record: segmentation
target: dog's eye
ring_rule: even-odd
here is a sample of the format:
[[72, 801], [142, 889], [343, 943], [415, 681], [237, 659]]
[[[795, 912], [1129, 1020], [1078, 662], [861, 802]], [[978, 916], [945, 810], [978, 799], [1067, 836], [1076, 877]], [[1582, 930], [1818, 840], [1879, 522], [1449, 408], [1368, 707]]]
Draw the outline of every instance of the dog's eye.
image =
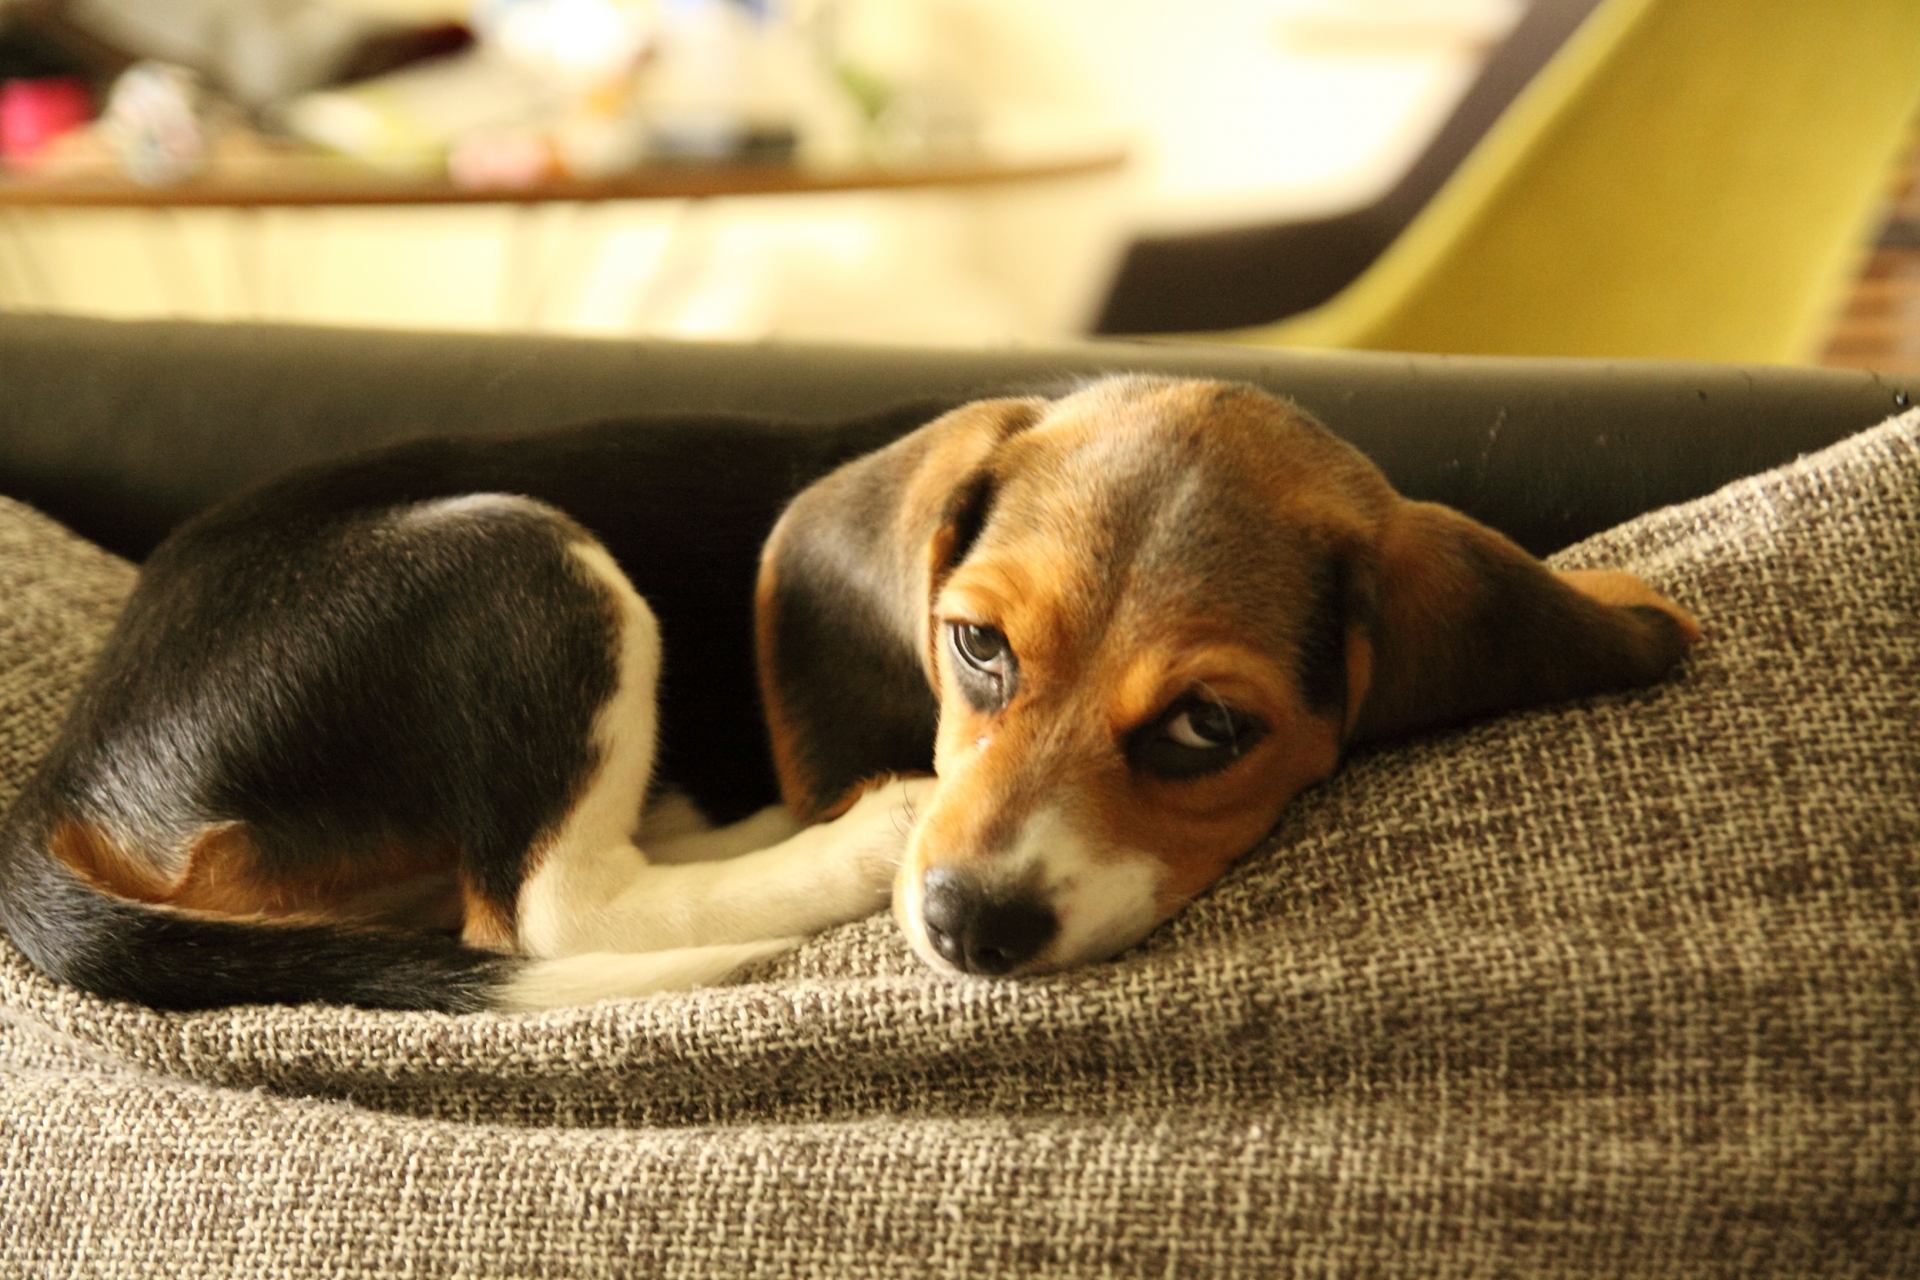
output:
[[1229, 706], [1210, 696], [1194, 692], [1174, 701], [1161, 715], [1131, 734], [1125, 750], [1132, 767], [1171, 781], [1202, 777], [1228, 767], [1266, 734], [1266, 726], [1257, 717]]
[[1011, 700], [1017, 682], [1018, 664], [1004, 633], [992, 626], [957, 622], [949, 625], [950, 645], [960, 661], [955, 671], [961, 690], [977, 711], [988, 712], [1002, 708]]
[[1203, 703], [1195, 706], [1189, 706], [1167, 723], [1164, 732], [1169, 739], [1183, 747], [1202, 750], [1233, 745], [1239, 735], [1233, 712], [1218, 703]]
[[953, 626], [955, 647], [968, 664], [982, 671], [990, 671], [1005, 658], [1008, 650], [1004, 634], [994, 627], [962, 623]]

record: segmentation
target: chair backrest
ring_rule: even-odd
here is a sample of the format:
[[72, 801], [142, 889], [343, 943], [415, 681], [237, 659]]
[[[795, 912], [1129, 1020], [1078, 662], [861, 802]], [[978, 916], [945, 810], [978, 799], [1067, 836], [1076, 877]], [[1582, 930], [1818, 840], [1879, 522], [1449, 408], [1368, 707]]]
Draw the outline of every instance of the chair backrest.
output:
[[1481, 70], [1422, 152], [1389, 190], [1372, 204], [1324, 218], [1142, 238], [1129, 245], [1094, 327], [1095, 333], [1116, 334], [1214, 330], [1258, 324], [1289, 316], [1328, 300], [1363, 271], [1406, 227], [1600, 0], [1534, 0]]
[[1526, 89], [1393, 245], [1340, 294], [1314, 311], [1239, 335], [1256, 342], [1439, 352], [1788, 361], [1811, 359], [1859, 262], [1920, 98], [1920, 0], [1605, 0]]

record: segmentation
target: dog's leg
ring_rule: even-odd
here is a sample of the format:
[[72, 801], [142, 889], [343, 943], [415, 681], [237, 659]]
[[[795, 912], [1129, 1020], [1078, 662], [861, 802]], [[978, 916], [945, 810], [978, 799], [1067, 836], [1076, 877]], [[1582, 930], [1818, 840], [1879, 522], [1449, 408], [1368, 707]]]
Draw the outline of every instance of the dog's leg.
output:
[[[808, 934], [873, 913], [885, 907], [915, 813], [934, 780], [918, 779], [874, 787], [842, 817], [800, 831], [778, 845], [739, 856], [670, 866], [651, 862], [630, 841], [596, 850], [560, 844], [529, 879], [520, 896], [519, 940], [524, 952], [539, 959], [511, 978], [499, 996], [500, 1008], [526, 1011], [705, 985], [799, 945]], [[724, 837], [763, 818], [765, 814], [711, 835]]]
[[654, 862], [630, 841], [569, 840], [564, 832], [526, 881], [520, 894], [518, 931], [521, 948], [530, 955], [553, 958], [589, 952], [649, 952], [720, 944], [733, 945], [808, 934], [884, 908], [918, 803], [931, 779], [890, 783], [867, 792], [843, 817], [802, 830], [772, 847], [730, 858], [665, 866]]
[[[932, 780], [897, 781], [870, 789], [841, 818], [795, 832], [786, 816], [763, 813], [724, 830], [699, 832], [684, 813], [665, 812], [669, 863], [650, 859], [633, 840], [653, 759], [659, 638], [648, 610], [610, 558], [594, 547], [577, 554], [608, 590], [622, 618], [618, 686], [596, 722], [597, 770], [557, 833], [534, 852], [516, 900], [515, 935], [520, 952], [536, 960], [510, 981], [500, 1000], [505, 1008], [528, 1009], [700, 985], [797, 944], [806, 935], [886, 907], [919, 797]], [[778, 842], [753, 852], [737, 852], [758, 839]]]
[[668, 790], [651, 801], [643, 814], [640, 830], [648, 861], [662, 866], [731, 858], [778, 844], [799, 831], [802, 825], [783, 805], [773, 805], [727, 826], [716, 829], [690, 798], [680, 792]]
[[772, 805], [738, 822], [719, 828], [698, 828], [676, 823], [664, 838], [655, 835], [654, 811], [651, 807], [642, 825], [642, 836], [648, 861], [657, 865], [676, 865], [733, 858], [779, 844], [797, 833], [802, 828], [783, 805]]
[[496, 1007], [508, 1012], [528, 1012], [586, 1004], [609, 998], [641, 996], [714, 984], [747, 966], [787, 951], [804, 939], [790, 938], [736, 945], [687, 948], [640, 954], [597, 952], [539, 961], [525, 966], [506, 982], [496, 997]]

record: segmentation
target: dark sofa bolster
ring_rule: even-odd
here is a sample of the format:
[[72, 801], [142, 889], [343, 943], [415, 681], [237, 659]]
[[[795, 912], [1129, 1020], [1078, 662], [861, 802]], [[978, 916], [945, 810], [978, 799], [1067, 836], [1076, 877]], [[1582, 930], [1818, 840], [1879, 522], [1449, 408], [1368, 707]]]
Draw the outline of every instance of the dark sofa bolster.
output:
[[[1130, 370], [1239, 378], [1291, 396], [1373, 457], [1405, 493], [1458, 506], [1543, 554], [1653, 508], [1694, 497], [1847, 436], [1897, 411], [1920, 390], [1920, 378], [1894, 380], [1856, 372], [1655, 363], [1414, 356], [1122, 343], [980, 351], [786, 345], [727, 345], [513, 336], [425, 334], [0, 315], [0, 492], [35, 505], [112, 550], [139, 559], [179, 520], [258, 478], [291, 465], [400, 439], [449, 434], [504, 435], [565, 423], [653, 418], [715, 412], [830, 422], [913, 401], [937, 408], [982, 394], [1057, 387], [1100, 372]], [[798, 482], [833, 453], [801, 430], [750, 465], [782, 467]]]

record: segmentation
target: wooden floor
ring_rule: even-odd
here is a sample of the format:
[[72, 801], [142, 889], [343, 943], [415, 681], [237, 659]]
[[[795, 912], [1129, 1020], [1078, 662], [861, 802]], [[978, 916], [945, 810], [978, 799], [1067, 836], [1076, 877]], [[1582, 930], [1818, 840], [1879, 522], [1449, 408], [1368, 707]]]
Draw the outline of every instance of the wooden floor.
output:
[[1825, 364], [1901, 373], [1920, 373], [1920, 146], [1913, 148], [1881, 234], [1822, 358]]

